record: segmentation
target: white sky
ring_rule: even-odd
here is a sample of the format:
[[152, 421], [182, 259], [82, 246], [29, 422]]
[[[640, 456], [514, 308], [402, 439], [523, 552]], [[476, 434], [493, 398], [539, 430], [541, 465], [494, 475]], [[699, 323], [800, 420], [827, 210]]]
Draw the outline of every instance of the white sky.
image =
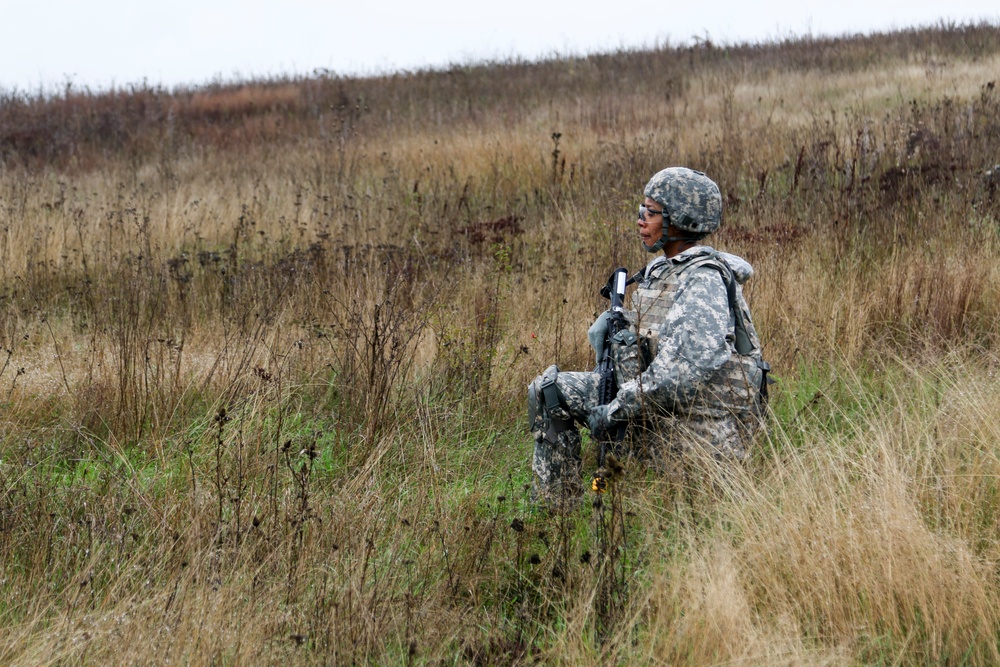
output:
[[996, 0], [845, 0], [830, 3], [810, 0], [700, 0], [645, 2], [634, 0], [510, 0], [479, 2], [472, 0], [328, 0], [180, 0], [153, 2], [141, 0], [0, 0], [0, 89], [34, 92], [51, 91], [66, 84], [101, 89], [146, 81], [154, 86], [197, 85], [213, 79], [311, 73], [319, 67], [340, 74], [368, 74], [518, 56], [531, 59], [549, 55], [581, 54], [657, 44], [681, 45], [706, 36], [718, 43], [771, 40], [807, 34], [825, 36], [929, 25], [943, 21], [1000, 23], [1000, 3]]

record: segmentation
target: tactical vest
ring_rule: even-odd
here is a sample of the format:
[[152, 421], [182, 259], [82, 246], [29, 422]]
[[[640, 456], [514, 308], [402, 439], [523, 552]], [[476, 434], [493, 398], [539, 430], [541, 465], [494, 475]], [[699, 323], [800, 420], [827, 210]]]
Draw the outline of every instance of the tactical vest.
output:
[[715, 251], [694, 256], [681, 263], [668, 261], [655, 265], [641, 280], [631, 299], [633, 311], [629, 313], [630, 327], [629, 332], [621, 332], [613, 344], [619, 386], [636, 377], [646, 369], [656, 355], [660, 331], [675, 300], [678, 289], [692, 269], [703, 267], [718, 271], [726, 288], [730, 306], [731, 328], [726, 335], [731, 354], [730, 358], [710, 376], [699, 396], [688, 408], [688, 415], [697, 418], [719, 418], [735, 414], [744, 418], [761, 414], [766, 393], [768, 365], [761, 358], [761, 347], [745, 300], [728, 264]]

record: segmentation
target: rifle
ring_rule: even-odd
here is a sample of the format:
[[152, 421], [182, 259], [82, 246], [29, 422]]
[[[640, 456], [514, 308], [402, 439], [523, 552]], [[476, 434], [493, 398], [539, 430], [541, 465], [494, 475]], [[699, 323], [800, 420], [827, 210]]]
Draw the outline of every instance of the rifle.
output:
[[[611, 350], [613, 337], [628, 326], [623, 310], [628, 271], [624, 268], [617, 268], [601, 291], [602, 296], [611, 300], [610, 312], [602, 356], [596, 369], [599, 376], [598, 393], [598, 405], [608, 404], [617, 396], [618, 384], [616, 379], [614, 361]], [[608, 450], [623, 440], [627, 424], [621, 423], [610, 429], [604, 429], [592, 435], [598, 444], [597, 470], [591, 486], [595, 492], [602, 493], [607, 490], [605, 463]]]

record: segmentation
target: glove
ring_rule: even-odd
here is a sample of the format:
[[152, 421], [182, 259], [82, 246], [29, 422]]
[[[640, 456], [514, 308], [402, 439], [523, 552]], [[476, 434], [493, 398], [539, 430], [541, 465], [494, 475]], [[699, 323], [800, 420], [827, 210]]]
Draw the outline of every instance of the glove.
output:
[[603, 437], [615, 422], [612, 418], [610, 411], [610, 404], [596, 406], [591, 409], [588, 415], [588, 426], [593, 437]]
[[608, 333], [609, 325], [610, 311], [604, 311], [594, 322], [588, 331], [588, 337], [590, 344], [595, 351], [596, 358], [596, 362], [600, 364], [604, 351], [604, 342]]

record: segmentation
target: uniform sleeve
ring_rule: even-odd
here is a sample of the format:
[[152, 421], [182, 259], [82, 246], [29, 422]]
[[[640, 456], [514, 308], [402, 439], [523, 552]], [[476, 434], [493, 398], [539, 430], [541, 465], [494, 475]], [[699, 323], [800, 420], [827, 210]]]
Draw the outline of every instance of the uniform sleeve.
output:
[[709, 267], [699, 267], [688, 271], [660, 330], [657, 354], [647, 369], [637, 378], [623, 385], [609, 409], [615, 418], [630, 418], [638, 414], [644, 401], [651, 401], [659, 408], [668, 411], [677, 411], [693, 401], [709, 377], [731, 357], [731, 350], [727, 335], [731, 328], [731, 316], [726, 289], [719, 272]]

